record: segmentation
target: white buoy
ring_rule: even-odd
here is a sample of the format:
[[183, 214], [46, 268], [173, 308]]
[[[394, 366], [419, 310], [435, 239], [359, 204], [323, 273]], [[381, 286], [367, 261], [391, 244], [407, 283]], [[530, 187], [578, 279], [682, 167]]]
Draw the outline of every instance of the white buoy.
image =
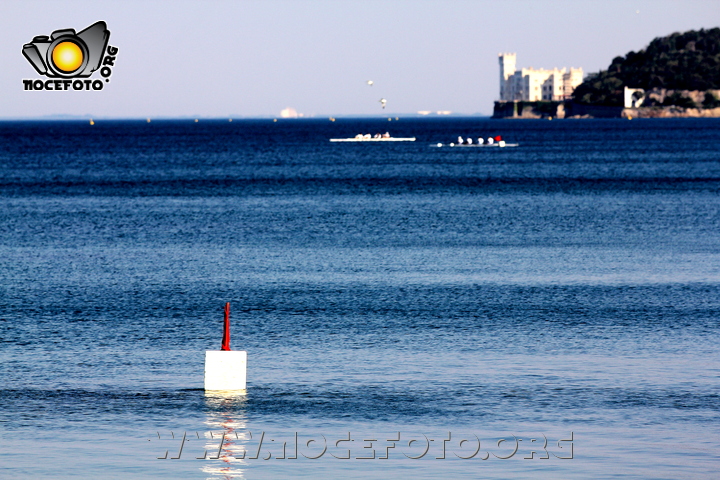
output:
[[205, 361], [204, 384], [205, 391], [224, 391], [233, 392], [237, 394], [242, 393], [246, 390], [247, 351], [230, 351], [230, 327], [229, 320], [230, 304], [226, 302], [225, 309], [225, 317], [223, 338], [221, 350], [217, 351], [206, 351]]
[[206, 391], [235, 391], [246, 390], [246, 381], [247, 351], [206, 351], [204, 387]]

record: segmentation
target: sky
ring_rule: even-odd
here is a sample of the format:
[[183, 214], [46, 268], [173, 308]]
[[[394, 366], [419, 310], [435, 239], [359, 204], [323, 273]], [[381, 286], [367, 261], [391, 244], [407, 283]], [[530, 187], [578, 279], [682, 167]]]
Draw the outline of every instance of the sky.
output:
[[[94, 0], [0, 1], [0, 89], [0, 118], [41, 118], [54, 115], [80, 115], [101, 118], [190, 117], [275, 117], [288, 106], [307, 117], [414, 114], [423, 111], [490, 115], [499, 93], [498, 52], [516, 52], [518, 68], [582, 67], [585, 74], [606, 68], [614, 57], [644, 48], [653, 38], [687, 30], [720, 27], [720, 2], [716, 0], [217, 0], [133, 1], [114, 2]], [[22, 79], [42, 79], [22, 54], [22, 46], [38, 35], [50, 35], [55, 29], [74, 28], [77, 32], [102, 19], [110, 32], [109, 44], [119, 49], [110, 80], [101, 91], [24, 91]], [[383, 111], [380, 98], [388, 101]]]

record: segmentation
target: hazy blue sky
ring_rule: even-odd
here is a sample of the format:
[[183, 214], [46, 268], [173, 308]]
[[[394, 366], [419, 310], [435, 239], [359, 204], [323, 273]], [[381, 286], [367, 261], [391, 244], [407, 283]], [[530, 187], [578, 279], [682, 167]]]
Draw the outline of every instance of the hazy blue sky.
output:
[[[678, 31], [720, 26], [720, 0], [284, 0], [194, 1], [5, 1], [0, 2], [0, 89], [0, 117], [31, 117], [58, 114], [91, 114], [98, 117], [209, 116], [213, 117], [277, 115], [286, 106], [308, 115], [391, 114], [413, 113], [422, 110], [490, 114], [498, 92], [498, 52], [517, 52], [519, 67], [582, 67], [586, 74], [606, 67], [613, 57], [643, 48], [654, 38]], [[65, 27], [80, 30], [99, 20], [105, 20], [111, 33], [110, 44], [120, 48], [111, 82], [100, 92], [24, 92], [22, 78], [41, 78], [21, 54], [22, 46], [33, 38]], [[382, 112], [379, 98], [387, 98], [387, 109]]]

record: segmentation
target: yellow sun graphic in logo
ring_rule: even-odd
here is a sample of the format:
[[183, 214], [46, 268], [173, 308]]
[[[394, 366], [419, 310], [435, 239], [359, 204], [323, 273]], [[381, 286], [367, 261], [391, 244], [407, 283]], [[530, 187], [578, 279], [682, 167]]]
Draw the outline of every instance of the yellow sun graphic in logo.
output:
[[83, 52], [77, 44], [69, 41], [59, 43], [53, 50], [52, 55], [52, 60], [55, 66], [64, 72], [70, 73], [80, 68], [83, 62]]

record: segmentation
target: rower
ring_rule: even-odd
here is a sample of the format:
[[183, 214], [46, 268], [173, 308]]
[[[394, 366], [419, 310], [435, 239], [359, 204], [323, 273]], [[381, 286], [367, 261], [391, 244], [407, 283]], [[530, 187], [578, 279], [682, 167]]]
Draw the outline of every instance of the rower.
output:
[[493, 144], [494, 140], [492, 137], [489, 137], [488, 139], [488, 143], [489, 145]]
[[484, 143], [484, 139], [481, 137], [479, 137], [478, 140], [478, 144], [481, 145]]

